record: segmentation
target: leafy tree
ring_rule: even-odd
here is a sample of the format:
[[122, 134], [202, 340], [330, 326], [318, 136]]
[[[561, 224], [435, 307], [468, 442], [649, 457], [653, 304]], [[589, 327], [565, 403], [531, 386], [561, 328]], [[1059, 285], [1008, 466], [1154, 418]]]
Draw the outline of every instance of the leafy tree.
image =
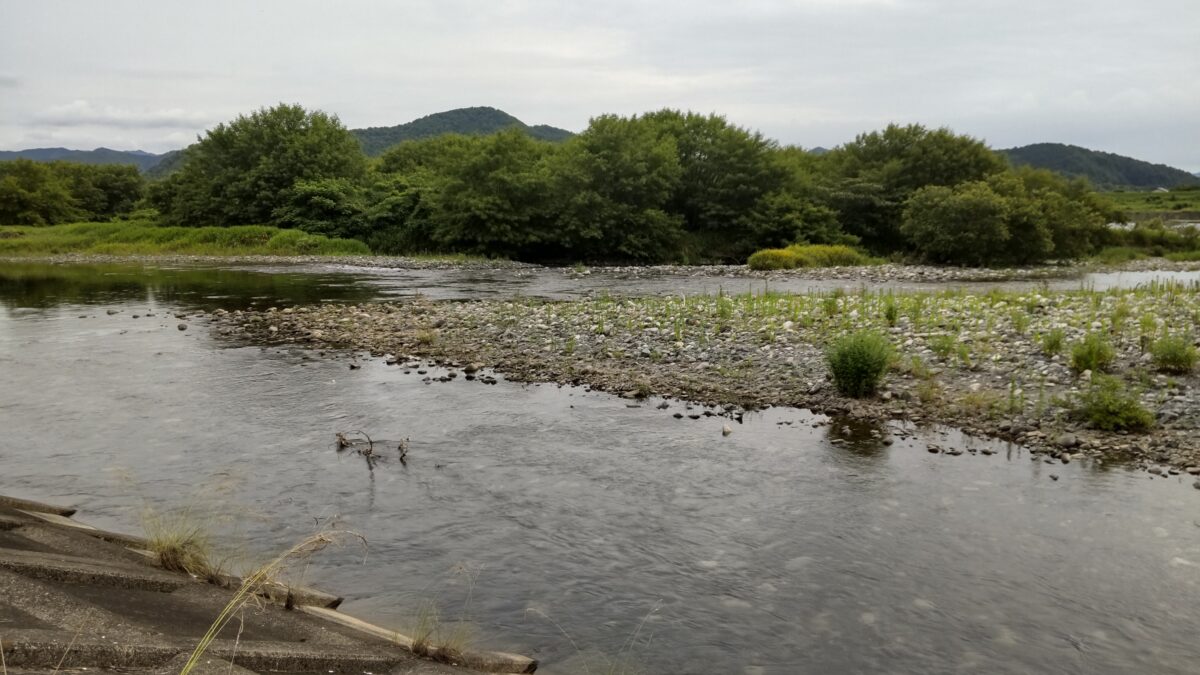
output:
[[86, 213], [80, 208], [67, 183], [46, 164], [24, 159], [18, 159], [13, 161], [0, 163], [0, 224], [27, 225], [46, 225], [77, 220]]
[[62, 161], [50, 163], [49, 168], [65, 182], [83, 213], [82, 217], [89, 220], [105, 220], [131, 211], [144, 194], [145, 182], [135, 165], [93, 165]]
[[480, 144], [480, 138], [459, 134], [448, 133], [427, 139], [402, 142], [392, 147], [379, 158], [376, 168], [380, 173], [392, 173], [407, 174], [422, 168], [440, 172], [465, 160], [467, 155], [476, 151]]
[[436, 171], [423, 204], [427, 205], [432, 237], [437, 244], [456, 250], [474, 253], [526, 258], [556, 235], [547, 208], [551, 178], [543, 169], [541, 160], [551, 152], [552, 144], [533, 139], [518, 129], [510, 129], [496, 134], [471, 140], [472, 148]]
[[185, 151], [182, 167], [151, 192], [151, 200], [169, 222], [189, 226], [267, 223], [274, 210], [286, 204], [289, 191], [297, 181], [330, 178], [360, 179], [365, 175], [366, 161], [357, 142], [335, 117], [318, 111], [310, 112], [298, 105], [280, 104], [218, 125]]
[[673, 139], [681, 174], [666, 206], [666, 211], [683, 218], [683, 227], [695, 241], [701, 242], [709, 257], [740, 261], [757, 248], [795, 243], [800, 221], [812, 219], [810, 196], [791, 189], [797, 174], [797, 158], [785, 156], [775, 144], [758, 133], [731, 124], [723, 117], [667, 109], [648, 114], [641, 119], [642, 123], [652, 126], [659, 137]]
[[1004, 249], [1011, 237], [1006, 222], [1009, 216], [1009, 205], [1003, 197], [995, 193], [986, 182], [976, 181], [953, 188], [934, 185], [918, 189], [909, 199], [905, 207], [901, 231], [927, 260], [939, 263], [983, 265], [992, 261], [996, 251]]
[[675, 258], [679, 253], [683, 218], [667, 212], [668, 202], [678, 185], [682, 173], [674, 140], [669, 136], [656, 134], [652, 126], [638, 119], [606, 115], [592, 119], [587, 129], [561, 146], [561, 152], [547, 163], [549, 172], [556, 177], [554, 211], [558, 216], [562, 245], [565, 251], [579, 259], [663, 261]]
[[331, 237], [365, 239], [369, 233], [363, 229], [363, 191], [359, 183], [345, 178], [326, 178], [322, 179], [297, 181], [285, 194], [285, 202], [275, 209], [272, 215], [272, 222], [280, 227], [299, 229], [312, 234], [321, 234]]
[[944, 128], [930, 130], [920, 125], [903, 126], [892, 124], [883, 130], [859, 135], [855, 140], [829, 153], [831, 176], [829, 183], [830, 204], [839, 211], [842, 226], [849, 233], [860, 237], [865, 245], [879, 251], [892, 251], [904, 248], [905, 240], [898, 227], [905, 203], [912, 194], [926, 186], [953, 186], [961, 183], [980, 180], [1006, 169], [1006, 161], [980, 141]]

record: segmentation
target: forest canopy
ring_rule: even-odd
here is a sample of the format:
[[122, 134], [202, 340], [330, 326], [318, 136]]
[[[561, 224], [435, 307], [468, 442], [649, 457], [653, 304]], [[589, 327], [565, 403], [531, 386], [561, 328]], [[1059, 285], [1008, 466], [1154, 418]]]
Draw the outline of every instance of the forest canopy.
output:
[[[157, 209], [163, 224], [190, 226], [265, 224], [365, 242], [375, 253], [463, 253], [539, 262], [743, 262], [756, 250], [802, 244], [849, 244], [868, 252], [954, 264], [1022, 264], [1091, 254], [1111, 239], [1106, 223], [1122, 215], [1085, 183], [1027, 167], [1015, 168], [980, 140], [943, 128], [891, 125], [821, 154], [781, 145], [718, 115], [666, 110], [631, 116], [598, 115], [583, 132], [555, 142], [541, 140], [516, 125], [488, 135], [445, 134], [401, 143], [369, 160], [354, 136], [332, 115], [282, 103], [217, 126], [177, 157], [178, 170], [149, 185], [147, 203]], [[143, 188], [135, 169], [125, 198], [100, 199], [94, 189], [104, 181], [80, 178], [66, 168], [28, 162], [0, 167], [3, 222], [51, 223], [83, 218], [105, 219], [132, 208]]]

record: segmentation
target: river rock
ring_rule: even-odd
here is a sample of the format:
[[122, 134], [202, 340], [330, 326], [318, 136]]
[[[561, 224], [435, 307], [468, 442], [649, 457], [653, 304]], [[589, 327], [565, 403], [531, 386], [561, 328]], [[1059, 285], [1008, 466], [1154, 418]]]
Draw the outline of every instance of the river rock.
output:
[[728, 436], [733, 433], [733, 429], [727, 424], [722, 427], [722, 436]]
[[188, 328], [188, 324], [184, 323], [179, 323], [176, 328], [180, 331], [186, 331]]
[[1061, 448], [1073, 448], [1079, 446], [1079, 439], [1073, 433], [1062, 433], [1055, 440], [1055, 445]]

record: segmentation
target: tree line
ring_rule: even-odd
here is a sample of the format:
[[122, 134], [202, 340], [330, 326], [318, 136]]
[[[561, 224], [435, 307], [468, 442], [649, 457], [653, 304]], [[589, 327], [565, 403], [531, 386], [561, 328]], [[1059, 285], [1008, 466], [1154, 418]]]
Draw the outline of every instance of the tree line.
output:
[[355, 137], [333, 116], [291, 104], [262, 109], [215, 127], [182, 153], [178, 171], [147, 186], [147, 203], [157, 209], [164, 225], [221, 226], [260, 223], [366, 242], [376, 253], [457, 252], [538, 262], [742, 262], [756, 250], [799, 243], [854, 245], [875, 254], [894, 254], [952, 264], [1020, 264], [1086, 255], [1111, 242], [1106, 224], [1120, 214], [1085, 182], [1026, 167], [1015, 168], [979, 140], [944, 129], [891, 125], [821, 155], [778, 144], [719, 116], [667, 110], [632, 116], [601, 115], [578, 135], [559, 143], [539, 140], [516, 128], [485, 136], [446, 135], [398, 144], [376, 159], [367, 159]]
[[65, 161], [41, 162], [25, 159], [0, 162], [0, 224], [19, 225], [50, 225], [67, 222], [108, 220], [131, 212], [144, 195], [145, 182], [135, 165], [96, 165]]

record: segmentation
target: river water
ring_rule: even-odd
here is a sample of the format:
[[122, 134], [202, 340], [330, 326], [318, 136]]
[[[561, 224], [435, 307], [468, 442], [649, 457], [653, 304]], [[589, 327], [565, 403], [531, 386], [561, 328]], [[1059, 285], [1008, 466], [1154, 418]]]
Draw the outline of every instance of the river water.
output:
[[[470, 381], [435, 383], [367, 358], [326, 358], [305, 349], [265, 349], [221, 341], [195, 320], [180, 332], [175, 312], [325, 301], [362, 301], [410, 293], [413, 287], [340, 271], [97, 268], [59, 270], [0, 266], [0, 493], [79, 505], [81, 519], [113, 530], [138, 531], [145, 507], [187, 506], [208, 515], [241, 557], [263, 559], [333, 521], [365, 535], [370, 547], [326, 550], [300, 570], [305, 581], [347, 595], [344, 611], [404, 629], [432, 603], [447, 624], [466, 618], [475, 644], [536, 655], [547, 673], [950, 673], [1200, 673], [1200, 492], [1182, 477], [1157, 478], [1111, 465], [1035, 463], [1021, 448], [983, 443], [944, 429], [900, 438], [900, 427], [848, 425], [792, 409], [772, 409], [733, 423], [719, 417], [673, 419], [686, 405], [673, 400], [665, 410], [579, 389]], [[532, 292], [457, 273], [444, 287], [422, 275], [421, 293], [433, 297]], [[334, 432], [359, 430], [377, 439], [383, 460], [370, 468], [362, 456], [334, 450]], [[928, 443], [998, 452], [955, 457], [926, 453]], [[394, 446], [409, 438], [407, 464], [396, 461]], [[629, 670], [608, 669], [606, 657], [633, 665]]]

